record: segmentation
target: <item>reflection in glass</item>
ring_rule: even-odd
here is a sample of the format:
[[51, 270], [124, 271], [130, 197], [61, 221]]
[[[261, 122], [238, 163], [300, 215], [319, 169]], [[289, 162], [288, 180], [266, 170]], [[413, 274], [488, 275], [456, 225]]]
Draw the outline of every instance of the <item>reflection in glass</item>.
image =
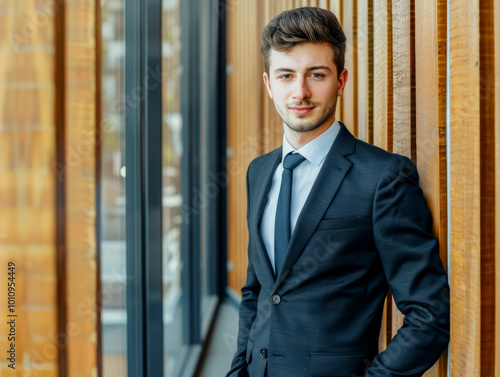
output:
[[162, 130], [163, 136], [162, 149], [163, 219], [163, 294], [165, 373], [166, 377], [177, 376], [181, 365], [185, 348], [182, 337], [182, 293], [181, 274], [182, 270], [181, 251], [181, 225], [182, 221], [181, 210], [182, 201], [181, 186], [182, 127], [182, 120], [180, 102], [180, 50], [181, 46], [180, 37], [180, 29], [179, 0], [163, 0], [162, 25], [162, 97], [163, 115]]
[[102, 139], [101, 152], [102, 164], [101, 187], [101, 276], [102, 324], [102, 375], [108, 377], [127, 377], [126, 332], [126, 279], [125, 218], [125, 164], [124, 160], [125, 132], [124, 113], [127, 105], [124, 101], [124, 65], [125, 53], [124, 30], [124, 0], [101, 0], [102, 26]]

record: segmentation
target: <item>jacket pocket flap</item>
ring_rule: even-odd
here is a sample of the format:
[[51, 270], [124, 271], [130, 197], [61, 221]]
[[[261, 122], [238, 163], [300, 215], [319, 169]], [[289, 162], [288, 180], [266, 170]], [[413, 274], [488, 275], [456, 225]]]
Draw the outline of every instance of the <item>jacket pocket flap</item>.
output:
[[323, 230], [328, 230], [348, 228], [356, 227], [358, 222], [359, 216], [353, 216], [351, 217], [339, 218], [323, 219], [319, 224], [317, 229], [318, 231]]

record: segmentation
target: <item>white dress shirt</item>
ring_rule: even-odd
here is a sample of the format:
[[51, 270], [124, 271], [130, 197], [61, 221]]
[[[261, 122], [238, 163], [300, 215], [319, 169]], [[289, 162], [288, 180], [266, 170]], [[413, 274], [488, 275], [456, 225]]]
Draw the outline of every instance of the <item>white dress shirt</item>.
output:
[[274, 246], [275, 220], [278, 198], [281, 184], [283, 168], [283, 159], [290, 152], [299, 153], [306, 158], [302, 163], [293, 170], [292, 194], [291, 211], [290, 217], [291, 221], [291, 235], [293, 233], [297, 220], [327, 155], [335, 140], [340, 130], [340, 124], [336, 119], [332, 126], [319, 136], [297, 150], [294, 149], [287, 140], [285, 134], [283, 138], [282, 159], [273, 176], [267, 202], [265, 207], [260, 225], [260, 231], [274, 271], [276, 271], [275, 267]]

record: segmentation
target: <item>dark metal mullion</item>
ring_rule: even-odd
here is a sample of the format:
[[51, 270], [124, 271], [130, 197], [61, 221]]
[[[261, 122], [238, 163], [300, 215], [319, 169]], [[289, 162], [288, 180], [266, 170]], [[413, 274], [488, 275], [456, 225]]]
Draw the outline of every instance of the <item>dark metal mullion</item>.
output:
[[201, 336], [200, 289], [200, 213], [203, 205], [200, 188], [200, 153], [199, 128], [200, 110], [199, 81], [200, 77], [199, 66], [199, 22], [198, 5], [196, 0], [187, 0], [180, 2], [181, 38], [181, 63], [182, 67], [181, 82], [181, 110], [183, 122], [183, 152], [181, 164], [181, 183], [183, 199], [182, 213], [181, 244], [183, 268], [182, 283], [184, 295], [183, 302], [184, 319], [183, 323], [183, 340], [187, 345], [199, 344]]
[[146, 377], [157, 377], [163, 375], [163, 306], [162, 283], [162, 121], [161, 76], [152, 73], [161, 71], [161, 19], [162, 11], [161, 0], [147, 0], [145, 12], [144, 28], [144, 37], [146, 70], [143, 74], [144, 101], [145, 105], [144, 162], [145, 203], [144, 212], [145, 226], [144, 230], [145, 240], [145, 274], [144, 288], [145, 307], [146, 373]]
[[[226, 117], [227, 111], [226, 76], [227, 78], [226, 69], [227, 60], [226, 53], [226, 16], [218, 18], [218, 43], [217, 50], [218, 54], [217, 65], [218, 98], [217, 133], [219, 142], [217, 151], [218, 161], [217, 170], [224, 173], [229, 180], [226, 163], [227, 137], [227, 121]], [[216, 276], [219, 277], [218, 293], [220, 298], [224, 296], [227, 284], [227, 181], [221, 187], [218, 206], [219, 220], [220, 227], [218, 231], [219, 240], [218, 247]], [[227, 6], [225, 1], [221, 1], [221, 5], [222, 9], [221, 14], [226, 14]]]
[[143, 43], [142, 0], [125, 0], [125, 37], [126, 47], [125, 70], [125, 93], [130, 102], [127, 106], [125, 125], [126, 203], [126, 254], [127, 276], [126, 285], [127, 297], [126, 301], [127, 313], [127, 373], [129, 377], [141, 377], [145, 375], [145, 363], [144, 358], [146, 353], [144, 328], [143, 265], [143, 179], [142, 175], [143, 129], [144, 124], [143, 109], [143, 102], [137, 96], [137, 88], [142, 88], [141, 75], [142, 71]]

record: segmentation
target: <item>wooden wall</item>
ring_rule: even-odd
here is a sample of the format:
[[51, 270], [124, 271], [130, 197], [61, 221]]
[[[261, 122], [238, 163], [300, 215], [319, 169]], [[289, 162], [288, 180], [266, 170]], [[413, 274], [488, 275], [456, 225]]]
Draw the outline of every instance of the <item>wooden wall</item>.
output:
[[[97, 67], [98, 42], [96, 26], [97, 12], [95, 0], [53, 1], [24, 1], [7, 0], [0, 3], [0, 262], [2, 286], [7, 287], [7, 261], [14, 261], [17, 267], [16, 338], [16, 370], [9, 369], [3, 355], [0, 361], [0, 376], [71, 377], [98, 376], [98, 335], [96, 241], [96, 150], [99, 144], [98, 125]], [[2, 317], [0, 329], [0, 348], [7, 351], [7, 328]], [[6, 288], [0, 290], [0, 313], [6, 316]]]
[[[24, 1], [8, 0], [0, 3], [0, 267], [1, 271], [0, 308], [1, 317], [0, 334], [0, 347], [1, 351], [0, 376], [33, 376], [54, 377], [58, 375], [58, 350], [54, 343], [58, 328], [56, 254], [56, 181], [53, 166], [56, 152], [55, 81], [55, 37], [54, 11], [48, 8], [38, 13], [40, 18], [35, 20], [37, 1]], [[10, 343], [7, 339], [7, 261], [13, 261], [16, 265], [16, 371], [7, 367], [6, 352]]]
[[100, 331], [99, 314], [97, 306], [98, 285], [96, 219], [96, 170], [98, 166], [96, 151], [100, 150], [102, 136], [98, 121], [98, 107], [99, 101], [97, 84], [99, 47], [97, 43], [96, 16], [101, 1], [89, 0], [73, 0], [68, 2], [65, 11], [65, 130], [65, 180], [66, 198], [65, 202], [66, 214], [65, 224], [66, 244], [66, 304], [67, 372], [69, 377], [97, 377], [99, 356], [98, 337]]
[[[495, 115], [500, 107], [500, 94], [495, 96], [500, 81], [495, 76], [500, 65], [494, 61], [500, 50], [500, 31], [493, 26], [500, 25], [500, 9], [495, 9], [493, 0], [451, 1], [448, 20], [446, 0], [425, 0], [279, 1], [261, 0], [253, 2], [237, 2], [228, 14], [228, 62], [231, 68], [228, 75], [228, 147], [234, 152], [229, 157], [230, 166], [239, 167], [230, 171], [228, 214], [229, 260], [234, 268], [229, 273], [230, 288], [238, 293], [245, 280], [247, 236], [245, 218], [245, 172], [249, 162], [260, 154], [270, 151], [281, 144], [282, 126], [261, 83], [263, 69], [259, 47], [261, 30], [269, 20], [283, 10], [305, 5], [320, 6], [334, 11], [343, 25], [348, 41], [346, 66], [350, 72], [346, 91], [337, 111], [337, 118], [345, 123], [356, 136], [391, 151], [408, 156], [416, 163], [420, 176], [420, 183], [434, 218], [433, 230], [440, 243], [440, 256], [450, 276], [452, 317], [451, 321], [450, 368], [451, 376], [487, 376], [500, 375], [500, 366], [494, 362], [500, 359], [500, 266], [496, 261], [500, 256], [500, 247], [495, 238], [495, 230], [500, 231], [500, 211], [496, 205], [500, 199], [499, 178], [500, 149], [499, 120]], [[380, 341], [382, 349], [401, 325], [402, 317], [389, 294]], [[427, 376], [443, 377], [447, 375], [448, 362], [446, 352]], [[250, 149], [239, 148], [251, 137], [256, 141]], [[447, 37], [450, 41], [450, 69], [447, 73]], [[447, 110], [449, 115], [449, 128], [447, 140]], [[451, 88], [447, 94], [447, 78]], [[449, 36], [446, 28], [450, 22]], [[451, 216], [448, 220], [448, 206]]]

